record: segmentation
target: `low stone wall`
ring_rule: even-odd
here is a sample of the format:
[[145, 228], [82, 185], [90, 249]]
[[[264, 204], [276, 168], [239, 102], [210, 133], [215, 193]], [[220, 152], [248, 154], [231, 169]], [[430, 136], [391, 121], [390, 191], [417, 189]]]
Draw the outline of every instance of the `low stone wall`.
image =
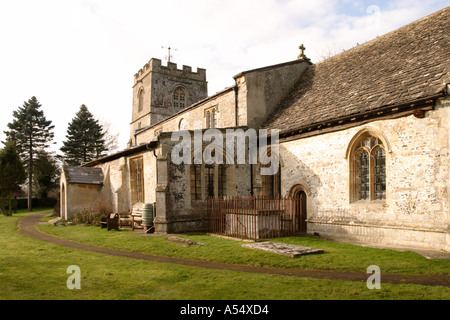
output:
[[378, 243], [392, 245], [442, 250], [450, 251], [450, 247], [447, 246], [447, 234], [444, 230], [438, 231], [419, 229], [415, 229], [411, 228], [407, 229], [393, 226], [379, 225], [356, 225], [329, 223], [308, 223], [308, 234], [313, 234], [317, 233], [324, 238], [334, 240], [343, 240], [358, 241], [370, 243]]

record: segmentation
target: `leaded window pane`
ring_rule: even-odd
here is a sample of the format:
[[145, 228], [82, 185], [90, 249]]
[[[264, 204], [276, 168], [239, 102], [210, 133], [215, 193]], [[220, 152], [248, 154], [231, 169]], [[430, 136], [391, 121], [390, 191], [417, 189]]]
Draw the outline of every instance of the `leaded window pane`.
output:
[[214, 197], [214, 166], [210, 165], [212, 166], [207, 166], [205, 167], [206, 171], [207, 192], [208, 197]]
[[374, 159], [375, 163], [374, 164], [374, 178], [375, 196], [374, 194], [376, 200], [381, 200], [386, 199], [386, 159], [385, 152], [383, 148], [378, 148], [375, 152]]
[[366, 151], [362, 151], [359, 156], [358, 160], [359, 178], [359, 198], [360, 200], [364, 200], [369, 199], [370, 195], [370, 173], [369, 156], [367, 152]]
[[139, 158], [130, 160], [130, 171], [131, 201], [132, 203], [143, 202], [144, 200], [144, 175], [143, 158]]
[[200, 200], [201, 198], [201, 166], [199, 165], [195, 165], [195, 164], [191, 166], [191, 195], [192, 199], [196, 200]]
[[219, 191], [218, 189], [220, 198], [221, 197], [225, 197], [227, 195], [226, 182], [226, 167], [223, 165], [219, 165], [218, 167], [218, 171], [219, 177], [218, 175]]

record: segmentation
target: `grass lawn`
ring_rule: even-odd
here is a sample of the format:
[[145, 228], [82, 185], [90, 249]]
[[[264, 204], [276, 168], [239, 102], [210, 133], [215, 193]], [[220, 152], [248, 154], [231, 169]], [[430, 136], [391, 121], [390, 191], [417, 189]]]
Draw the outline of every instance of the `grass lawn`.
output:
[[[366, 283], [246, 273], [206, 269], [159, 263], [109, 256], [62, 247], [27, 237], [17, 232], [18, 219], [30, 213], [20, 212], [10, 217], [0, 216], [0, 300], [20, 299], [35, 300], [64, 299], [78, 300], [82, 299], [95, 300], [109, 299], [134, 300], [150, 299], [155, 300], [288, 300], [333, 299], [344, 300], [361, 299], [365, 300], [388, 299], [425, 299], [448, 300], [450, 296], [449, 288], [403, 284], [399, 285], [383, 284], [381, 290], [368, 290]], [[313, 238], [294, 238], [276, 239], [284, 242], [319, 247], [325, 250], [324, 254], [306, 256], [294, 259], [268, 253], [241, 248], [241, 242], [202, 235], [184, 236], [203, 243], [204, 246], [185, 247], [169, 242], [162, 236], [141, 236], [129, 231], [109, 231], [95, 227], [55, 227], [48, 225], [39, 225], [40, 230], [69, 239], [114, 248], [161, 255], [235, 263], [293, 268], [309, 268], [365, 271], [369, 265], [376, 264], [385, 272], [437, 274], [448, 274], [450, 262], [441, 260], [428, 260], [413, 253], [365, 248], [329, 242]], [[65, 284], [69, 276], [66, 271], [72, 264], [81, 268], [81, 290], [69, 290]]]
[[127, 251], [133, 251], [152, 255], [194, 259], [269, 267], [331, 270], [365, 272], [370, 265], [378, 265], [382, 272], [409, 274], [441, 274], [448, 275], [450, 271], [450, 261], [437, 259], [430, 260], [419, 254], [410, 251], [402, 252], [392, 250], [363, 247], [349, 244], [338, 243], [313, 237], [292, 237], [273, 239], [273, 241], [323, 249], [325, 253], [307, 255], [295, 258], [288, 257], [241, 247], [245, 242], [229, 239], [220, 238], [204, 234], [192, 235], [180, 235], [180, 237], [193, 240], [205, 244], [201, 246], [195, 246], [185, 247], [179, 244], [167, 241], [167, 236], [163, 235], [157, 236], [124, 230], [119, 231], [102, 229], [98, 227], [75, 226], [67, 227], [56, 227], [48, 224], [39, 226], [40, 231], [59, 237], [89, 244]]

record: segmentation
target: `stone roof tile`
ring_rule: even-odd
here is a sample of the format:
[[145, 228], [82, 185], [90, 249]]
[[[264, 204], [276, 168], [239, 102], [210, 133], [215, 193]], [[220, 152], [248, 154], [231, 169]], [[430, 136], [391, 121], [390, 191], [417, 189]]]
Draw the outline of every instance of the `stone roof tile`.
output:
[[66, 166], [63, 168], [66, 179], [67, 182], [73, 184], [83, 184], [102, 185], [104, 180], [103, 170], [101, 168], [89, 167], [76, 167]]

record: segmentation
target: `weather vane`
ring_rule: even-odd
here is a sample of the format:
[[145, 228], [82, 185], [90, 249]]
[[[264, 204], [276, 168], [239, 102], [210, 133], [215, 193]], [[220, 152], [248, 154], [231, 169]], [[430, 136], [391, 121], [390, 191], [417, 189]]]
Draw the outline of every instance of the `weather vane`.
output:
[[162, 46], [163, 49], [168, 49], [168, 55], [164, 58], [169, 62], [171, 62], [171, 58], [173, 58], [173, 56], [171, 54], [171, 50], [173, 50], [177, 51], [178, 50], [170, 47], [171, 46], [167, 47]]

